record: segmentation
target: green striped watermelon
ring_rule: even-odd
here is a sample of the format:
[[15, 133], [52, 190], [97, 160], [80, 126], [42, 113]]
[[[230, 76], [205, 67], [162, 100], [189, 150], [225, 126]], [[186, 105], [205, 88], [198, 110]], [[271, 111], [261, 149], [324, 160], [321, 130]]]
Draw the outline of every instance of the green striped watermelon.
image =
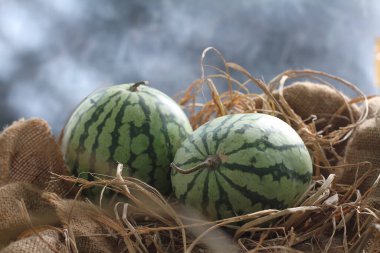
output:
[[287, 124], [278, 118], [264, 114], [256, 113], [252, 114], [239, 114], [229, 115], [217, 118], [203, 125], [193, 132], [182, 144], [175, 155], [171, 177], [173, 188], [175, 195], [181, 202], [198, 210], [209, 219], [220, 219], [249, 213], [269, 208], [282, 209], [292, 206], [306, 190], [311, 182], [312, 170], [312, 161], [307, 149], [298, 134]]
[[126, 84], [111, 86], [97, 91], [88, 96], [75, 110], [68, 121], [61, 135], [61, 147], [65, 159], [73, 174], [78, 176], [86, 177], [90, 180], [94, 179], [92, 175], [84, 172], [90, 172], [113, 176], [116, 175], [117, 162], [122, 163], [128, 167], [124, 169], [125, 175], [136, 177], [155, 187], [164, 194], [171, 192], [170, 173], [170, 166], [175, 154], [181, 143], [193, 130], [186, 116], [179, 106], [169, 97], [163, 93], [140, 82], [135, 84]]

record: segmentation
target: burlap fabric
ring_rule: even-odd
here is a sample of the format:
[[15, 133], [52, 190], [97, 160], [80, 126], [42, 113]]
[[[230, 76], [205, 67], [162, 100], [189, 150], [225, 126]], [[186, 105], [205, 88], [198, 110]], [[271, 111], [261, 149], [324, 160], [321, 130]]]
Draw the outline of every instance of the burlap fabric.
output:
[[[340, 171], [337, 182], [348, 184], [353, 184], [357, 178], [364, 174], [368, 173], [366, 179], [359, 187], [363, 195], [366, 191], [371, 190], [369, 198], [367, 198], [369, 204], [376, 209], [380, 209], [380, 183], [376, 188], [370, 189], [374, 184], [380, 173], [380, 97], [376, 97], [369, 100], [369, 116], [362, 124], [357, 127], [347, 146], [343, 164], [355, 164]], [[368, 162], [371, 164], [357, 164], [363, 162]]]
[[[283, 97], [296, 114], [300, 116], [304, 120], [310, 119], [311, 115], [315, 115], [315, 123], [318, 131], [325, 130], [325, 133], [331, 132], [351, 123], [349, 107], [351, 110], [354, 121], [360, 116], [360, 109], [355, 105], [348, 105], [349, 99], [340, 92], [326, 85], [305, 81], [303, 82], [295, 82], [283, 89]], [[261, 109], [262, 105], [258, 100], [257, 107]], [[278, 93], [276, 90], [273, 95], [278, 99]]]
[[73, 187], [65, 181], [54, 178], [52, 173], [60, 175], [68, 175], [68, 170], [61, 155], [59, 147], [54, 139], [46, 122], [39, 119], [21, 120], [14, 123], [0, 134], [0, 252], [26, 252], [30, 253], [45, 252], [119, 252], [123, 245], [119, 243], [116, 236], [111, 237], [103, 236], [107, 234], [114, 234], [110, 228], [96, 221], [94, 214], [104, 217], [108, 217], [99, 209], [82, 201], [62, 199], [62, 197], [69, 196]]
[[52, 174], [50, 172], [63, 175], [68, 174], [68, 169], [63, 160], [63, 158], [48, 125], [45, 121], [38, 119], [27, 120], [23, 120], [13, 123], [10, 127], [6, 128], [0, 136], [0, 186], [12, 182], [29, 182], [43, 189], [55, 192], [61, 195], [66, 194], [70, 188], [63, 182], [58, 182], [50, 183]]
[[55, 253], [64, 253], [69, 252], [69, 250], [62, 238], [61, 233], [56, 230], [50, 229], [46, 229], [42, 230], [37, 230], [36, 233], [29, 233], [29, 236], [27, 236], [11, 243], [6, 247], [0, 251], [0, 253], [28, 253], [32, 252]]
[[[375, 209], [376, 210], [380, 210], [380, 183], [376, 186], [374, 185], [380, 174], [380, 97], [375, 97], [369, 100], [369, 105], [368, 118], [356, 128], [347, 145], [344, 158], [340, 165], [345, 165], [337, 171], [336, 182], [348, 185], [360, 184], [358, 188], [361, 194], [368, 194], [363, 204]], [[379, 252], [380, 247], [380, 243], [378, 230], [373, 227], [375, 226], [379, 226], [380, 224], [375, 225], [374, 223], [376, 219], [372, 217], [372, 221], [366, 226], [369, 226], [368, 233], [364, 248], [370, 252]], [[361, 218], [359, 223], [365, 223]]]
[[[368, 119], [369, 119], [373, 118], [377, 116], [378, 117], [377, 115], [380, 115], [380, 96], [375, 96], [377, 97], [371, 97], [373, 98], [369, 99], [368, 106]], [[364, 110], [364, 108], [361, 109]]]
[[35, 227], [42, 224], [53, 225], [58, 221], [52, 207], [49, 206], [41, 197], [41, 191], [29, 183], [11, 183], [0, 187], [0, 246], [8, 244], [11, 240], [15, 240], [20, 233], [29, 228], [32, 223]]

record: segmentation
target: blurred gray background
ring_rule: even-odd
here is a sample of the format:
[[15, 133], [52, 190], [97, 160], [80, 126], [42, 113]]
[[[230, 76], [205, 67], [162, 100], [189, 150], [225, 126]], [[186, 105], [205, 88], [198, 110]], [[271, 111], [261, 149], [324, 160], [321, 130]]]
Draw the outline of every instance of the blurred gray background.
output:
[[380, 1], [374, 0], [233, 0], [204, 1], [147, 0], [143, 1], [93, 0], [0, 0], [0, 128], [19, 118], [41, 117], [47, 120], [57, 135], [72, 111], [81, 100], [96, 88], [112, 84], [149, 80], [151, 85], [173, 97], [200, 76], [199, 56], [206, 47], [213, 46], [220, 50], [228, 60], [239, 63], [256, 76], [267, 81], [286, 69], [293, 68], [297, 69], [308, 68], [324, 71], [344, 78], [356, 84], [368, 95], [379, 92], [374, 84], [374, 39], [380, 35]]

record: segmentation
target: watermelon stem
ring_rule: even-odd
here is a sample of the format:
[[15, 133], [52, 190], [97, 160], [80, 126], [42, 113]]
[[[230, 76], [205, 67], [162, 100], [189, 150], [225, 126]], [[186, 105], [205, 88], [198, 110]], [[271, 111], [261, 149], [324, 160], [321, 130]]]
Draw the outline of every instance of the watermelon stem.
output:
[[171, 168], [182, 174], [189, 174], [197, 171], [203, 169], [215, 170], [219, 168], [221, 164], [222, 160], [221, 159], [218, 155], [210, 155], [202, 162], [189, 169], [185, 170], [176, 165], [175, 163], [171, 163]]
[[134, 83], [129, 89], [130, 91], [135, 92], [136, 92], [138, 87], [141, 85], [148, 85], [148, 81], [141, 81]]

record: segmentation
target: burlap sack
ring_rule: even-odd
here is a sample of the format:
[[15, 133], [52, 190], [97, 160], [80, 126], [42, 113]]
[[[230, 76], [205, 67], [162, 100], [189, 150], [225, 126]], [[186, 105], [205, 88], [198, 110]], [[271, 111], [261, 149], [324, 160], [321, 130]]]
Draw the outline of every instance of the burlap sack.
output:
[[[61, 180], [52, 179], [51, 172], [61, 175], [68, 175], [68, 169], [65, 164], [59, 148], [54, 139], [46, 122], [39, 119], [21, 120], [14, 123], [0, 134], [0, 248], [1, 252], [64, 252], [68, 251], [62, 237], [58, 232], [64, 227], [74, 236], [75, 242], [73, 247], [80, 252], [118, 252], [118, 245], [117, 237], [107, 237], [111, 230], [107, 230], [104, 225], [97, 222], [94, 218], [94, 214], [104, 215], [101, 210], [87, 203], [78, 201], [62, 199], [58, 196], [66, 196], [73, 186]], [[40, 231], [29, 236], [20, 238], [20, 234], [25, 234], [25, 230], [35, 232], [35, 228], [42, 225], [56, 226], [57, 230]]]
[[32, 226], [45, 225], [57, 225], [58, 219], [53, 209], [46, 201], [41, 198], [41, 191], [35, 187], [27, 183], [18, 183], [13, 183], [0, 187], [0, 249], [6, 245], [12, 240], [14, 240], [18, 237], [20, 233]]
[[[376, 117], [376, 115], [380, 115], [380, 96], [375, 96], [377, 97], [371, 97], [373, 98], [369, 99], [368, 108], [368, 115], [367, 117], [368, 119]], [[364, 107], [360, 109], [364, 110]]]
[[115, 234], [112, 229], [97, 221], [96, 216], [100, 219], [107, 217], [102, 211], [93, 205], [82, 201], [78, 201], [58, 198], [58, 196], [52, 193], [45, 193], [44, 198], [50, 202], [55, 208], [59, 218], [64, 227], [68, 229], [69, 232], [73, 234], [76, 246], [79, 252], [107, 253], [118, 252], [122, 251], [123, 244], [118, 241], [118, 237], [110, 235]]
[[[331, 132], [351, 123], [349, 110], [348, 110], [346, 105], [349, 100], [346, 96], [334, 89], [326, 85], [315, 83], [304, 81], [306, 82], [295, 82], [283, 89], [283, 94], [284, 98], [292, 109], [304, 120], [309, 119], [311, 115], [316, 115], [316, 127], [318, 131], [325, 129], [327, 132]], [[348, 105], [353, 114], [354, 120], [357, 120], [360, 115], [360, 109], [355, 105]], [[260, 102], [257, 103], [258, 109], [262, 106]], [[278, 97], [278, 92], [273, 93], [277, 99]]]
[[25, 233], [25, 231], [36, 231], [32, 229], [43, 225], [55, 226], [59, 229], [66, 228], [72, 233], [75, 239], [75, 245], [79, 252], [117, 252], [120, 250], [117, 237], [106, 236], [109, 234], [114, 234], [111, 229], [107, 229], [105, 225], [96, 221], [94, 214], [101, 218], [106, 216], [100, 209], [90, 204], [81, 201], [61, 199], [59, 196], [53, 193], [43, 192], [31, 185], [27, 183], [18, 182], [5, 185], [0, 188], [0, 248], [1, 252], [58, 252], [67, 250], [63, 238], [55, 231], [39, 231], [38, 234], [32, 234], [26, 238], [20, 239], [20, 235]]
[[40, 119], [34, 119], [30, 120], [22, 120], [15, 122], [1, 133], [0, 138], [0, 186], [12, 182], [28, 182], [38, 186], [49, 191], [55, 192], [61, 195], [66, 194], [71, 187], [62, 181], [55, 181], [51, 183], [51, 172], [62, 175], [68, 175], [68, 169], [65, 164], [58, 145], [57, 145], [48, 125], [46, 122]]
[[[356, 164], [362, 162], [369, 162], [373, 165], [352, 166], [338, 172], [337, 182], [340, 183], [350, 184], [354, 183], [355, 178], [360, 176], [368, 172], [370, 174], [365, 181], [361, 184], [359, 188], [363, 194], [371, 188], [379, 174], [380, 166], [380, 97], [369, 99], [369, 118], [357, 127], [347, 146], [343, 164]], [[380, 183], [376, 188], [372, 189], [372, 193], [367, 199], [370, 205], [380, 210]]]
[[55, 230], [51, 229], [39, 230], [37, 235], [33, 233], [29, 236], [20, 239], [8, 245], [7, 247], [0, 251], [0, 253], [42, 253], [40, 252], [47, 253], [65, 253], [69, 252], [68, 249], [63, 241], [59, 232]]

